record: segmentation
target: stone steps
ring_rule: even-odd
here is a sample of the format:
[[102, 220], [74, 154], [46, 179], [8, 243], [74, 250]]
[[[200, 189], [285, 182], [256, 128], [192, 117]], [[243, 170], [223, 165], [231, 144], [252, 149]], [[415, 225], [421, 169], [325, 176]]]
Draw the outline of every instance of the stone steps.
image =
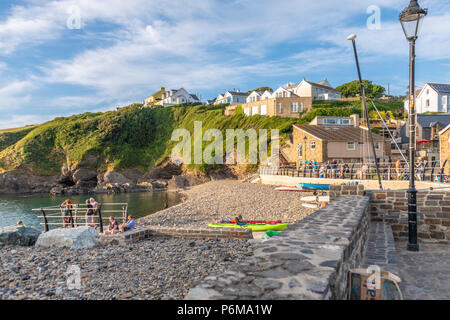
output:
[[381, 221], [371, 221], [369, 225], [369, 234], [366, 248], [364, 253], [364, 257], [362, 263], [362, 268], [366, 268], [372, 265], [376, 265], [380, 267], [382, 271], [388, 271], [397, 275], [399, 274], [398, 263], [398, 259], [392, 230], [389, 224]]

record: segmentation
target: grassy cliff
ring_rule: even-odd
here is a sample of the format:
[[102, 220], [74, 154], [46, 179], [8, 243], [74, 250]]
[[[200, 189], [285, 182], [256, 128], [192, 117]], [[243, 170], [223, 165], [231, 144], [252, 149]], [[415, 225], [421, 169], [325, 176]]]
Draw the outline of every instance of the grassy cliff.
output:
[[[58, 175], [63, 164], [77, 164], [90, 167], [119, 169], [138, 167], [145, 171], [149, 170], [168, 155], [177, 142], [171, 141], [172, 131], [178, 128], [184, 128], [193, 133], [194, 121], [202, 121], [204, 131], [211, 128], [216, 128], [223, 132], [227, 129], [242, 128], [242, 129], [255, 128], [278, 128], [285, 139], [292, 130], [292, 125], [297, 119], [265, 118], [258, 116], [246, 117], [241, 113], [227, 117], [223, 116], [224, 106], [196, 106], [182, 105], [170, 108], [144, 108], [137, 104], [104, 113], [86, 113], [69, 117], [55, 119], [44, 124], [20, 131], [12, 138], [0, 145], [0, 172], [12, 170], [19, 168], [30, 170], [39, 175]], [[217, 166], [199, 165], [190, 168], [202, 171], [209, 171]]]
[[[86, 113], [69, 117], [57, 118], [41, 125], [10, 130], [0, 131], [0, 172], [21, 168], [30, 170], [38, 175], [58, 175], [63, 164], [118, 170], [137, 167], [146, 172], [171, 153], [172, 148], [179, 142], [170, 141], [173, 130], [183, 127], [193, 133], [194, 121], [202, 121], [203, 131], [214, 128], [220, 130], [225, 138], [225, 129], [279, 129], [282, 141], [292, 132], [292, 125], [308, 123], [317, 115], [346, 116], [355, 113], [361, 113], [360, 102], [331, 102], [314, 104], [313, 109], [303, 115], [300, 119], [256, 116], [246, 117], [239, 106], [234, 116], [223, 116], [225, 105], [214, 106], [194, 105], [186, 104], [168, 108], [144, 108], [138, 104], [103, 113]], [[189, 165], [190, 169], [205, 172], [216, 169], [221, 166], [201, 164], [203, 165]], [[398, 104], [378, 105], [381, 110], [389, 111], [399, 108]], [[203, 148], [210, 143], [204, 142]]]

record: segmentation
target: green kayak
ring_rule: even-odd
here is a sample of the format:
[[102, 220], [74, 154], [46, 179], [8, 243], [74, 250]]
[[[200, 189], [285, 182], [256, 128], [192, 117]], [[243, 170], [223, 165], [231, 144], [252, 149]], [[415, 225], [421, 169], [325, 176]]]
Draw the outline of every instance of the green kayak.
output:
[[207, 225], [210, 227], [219, 228], [231, 228], [246, 229], [250, 229], [255, 232], [276, 231], [281, 231], [285, 229], [288, 225], [288, 223], [281, 223], [279, 224], [248, 224], [244, 225], [230, 224], [211, 224]]

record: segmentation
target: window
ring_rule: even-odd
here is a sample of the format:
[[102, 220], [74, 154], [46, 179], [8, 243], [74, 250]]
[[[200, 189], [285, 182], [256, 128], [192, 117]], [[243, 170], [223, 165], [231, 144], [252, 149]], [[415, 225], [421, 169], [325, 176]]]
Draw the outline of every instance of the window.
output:
[[447, 96], [443, 96], [442, 98], [442, 102], [443, 106], [446, 106], [448, 101], [448, 97]]
[[303, 105], [300, 101], [299, 106], [299, 110], [297, 111], [302, 112], [303, 109]]
[[261, 115], [266, 115], [267, 113], [267, 105], [261, 105]]
[[279, 101], [277, 104], [277, 113], [281, 114], [282, 112], [281, 108], [281, 104]]
[[316, 143], [314, 140], [310, 142], [310, 150], [314, 151], [315, 149], [316, 151]]
[[298, 112], [298, 103], [294, 102], [292, 103], [291, 104], [291, 113], [295, 113]]
[[347, 150], [356, 150], [355, 142], [347, 142]]
[[349, 125], [350, 124], [350, 120], [348, 119], [342, 119], [341, 122], [343, 125]]
[[324, 119], [324, 124], [328, 124], [333, 125], [337, 123], [336, 119], [331, 119], [328, 118]]
[[430, 101], [428, 98], [426, 101], [426, 107], [429, 107], [430, 105]]
[[381, 144], [378, 142], [376, 142], [376, 150], [379, 150], [377, 151], [381, 150]]
[[299, 143], [297, 147], [299, 158], [302, 158], [303, 156], [303, 152], [302, 143]]
[[246, 116], [249, 116], [250, 115], [250, 111], [249, 108], [244, 108], [244, 112]]
[[253, 106], [252, 109], [252, 115], [254, 115], [259, 114], [258, 107], [259, 106]]

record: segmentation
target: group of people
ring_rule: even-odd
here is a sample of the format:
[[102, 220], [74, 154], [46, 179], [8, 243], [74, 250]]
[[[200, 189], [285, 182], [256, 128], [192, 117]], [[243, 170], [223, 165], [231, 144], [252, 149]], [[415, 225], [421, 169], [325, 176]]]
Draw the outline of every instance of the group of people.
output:
[[313, 160], [311, 161], [306, 161], [300, 166], [300, 170], [311, 174], [312, 175], [318, 175], [319, 178], [344, 178], [346, 174], [350, 174], [350, 168], [347, 163], [343, 163], [339, 164], [336, 160], [329, 161], [325, 164], [320, 164]]
[[[324, 163], [319, 163], [313, 160], [311, 161], [307, 161], [300, 163], [299, 170], [307, 176], [310, 175], [319, 178], [324, 178], [341, 179], [350, 178], [350, 174], [352, 173], [354, 178], [358, 178], [362, 180], [367, 179], [372, 179], [377, 175], [373, 164], [371, 168], [368, 164], [355, 165], [352, 169], [347, 163], [339, 163], [335, 160]], [[386, 167], [386, 165], [381, 165], [381, 172], [383, 176], [383, 179], [394, 180], [405, 180], [409, 179], [409, 167], [408, 163], [402, 163], [399, 159], [396, 162], [391, 164]], [[422, 161], [417, 161], [415, 165], [415, 169], [414, 171], [417, 178], [420, 181], [424, 180], [424, 175], [427, 163]]]
[[[103, 233], [108, 234], [113, 234], [127, 231], [136, 228], [136, 223], [134, 218], [130, 215], [129, 215], [126, 222], [120, 225], [114, 217], [109, 217], [109, 224], [108, 229]], [[86, 208], [85, 211], [85, 225], [90, 227], [97, 228], [97, 224], [95, 222], [95, 218], [98, 213], [99, 209], [99, 205], [93, 197], [85, 201]], [[65, 228], [74, 226], [72, 211], [74, 206], [70, 199], [66, 199], [60, 206], [63, 214], [63, 225]]]

